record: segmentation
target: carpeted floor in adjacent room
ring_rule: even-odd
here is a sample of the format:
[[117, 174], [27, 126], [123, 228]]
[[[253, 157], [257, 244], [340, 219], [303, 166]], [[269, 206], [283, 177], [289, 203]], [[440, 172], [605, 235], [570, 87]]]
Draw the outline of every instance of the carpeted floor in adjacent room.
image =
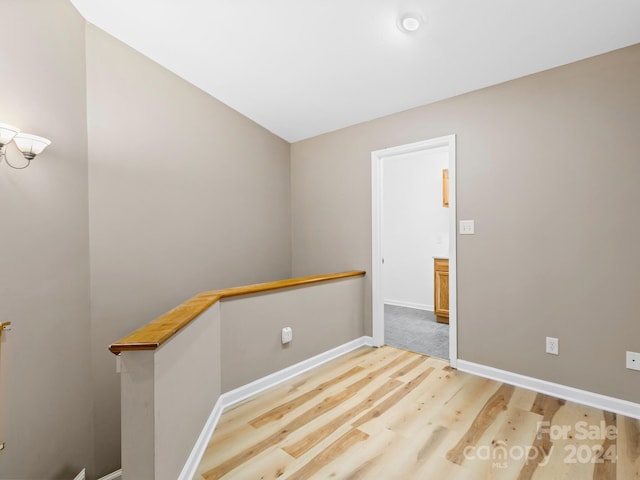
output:
[[443, 359], [449, 359], [449, 325], [436, 322], [436, 318], [433, 312], [398, 306], [385, 304], [384, 316], [385, 328], [385, 343], [392, 346]]

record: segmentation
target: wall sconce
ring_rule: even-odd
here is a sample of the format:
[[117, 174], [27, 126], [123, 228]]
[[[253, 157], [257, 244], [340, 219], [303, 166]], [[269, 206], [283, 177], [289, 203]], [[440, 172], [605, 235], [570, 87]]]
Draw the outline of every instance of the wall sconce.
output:
[[[0, 155], [11, 168], [18, 169], [23, 169], [29, 166], [31, 161], [37, 155], [43, 152], [46, 147], [51, 144], [51, 141], [42, 137], [25, 133], [21, 133], [20, 129], [11, 125], [0, 123]], [[20, 150], [27, 162], [24, 166], [16, 166], [10, 163], [6, 153], [6, 146], [13, 141], [16, 145], [19, 151]]]

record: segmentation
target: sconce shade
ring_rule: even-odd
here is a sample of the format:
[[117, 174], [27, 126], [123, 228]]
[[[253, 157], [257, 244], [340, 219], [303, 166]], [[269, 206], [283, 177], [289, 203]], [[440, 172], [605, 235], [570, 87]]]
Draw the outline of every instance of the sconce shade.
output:
[[43, 137], [24, 133], [19, 133], [14, 137], [14, 141], [18, 149], [22, 152], [25, 157], [30, 160], [43, 151], [47, 146], [51, 144], [51, 141]]
[[8, 145], [20, 131], [18, 128], [8, 124], [0, 123], [0, 146]]

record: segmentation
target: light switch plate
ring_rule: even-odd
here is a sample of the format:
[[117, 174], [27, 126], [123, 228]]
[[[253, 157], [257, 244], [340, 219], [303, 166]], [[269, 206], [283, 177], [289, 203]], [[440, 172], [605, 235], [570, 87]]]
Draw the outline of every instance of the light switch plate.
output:
[[460, 234], [463, 235], [471, 235], [475, 233], [474, 220], [461, 220], [460, 223]]

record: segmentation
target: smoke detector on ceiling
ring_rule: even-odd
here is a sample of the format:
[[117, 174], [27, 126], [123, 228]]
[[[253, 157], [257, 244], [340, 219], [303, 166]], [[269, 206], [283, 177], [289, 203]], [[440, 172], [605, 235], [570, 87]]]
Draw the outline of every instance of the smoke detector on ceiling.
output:
[[410, 12], [404, 14], [399, 17], [397, 23], [398, 27], [402, 32], [409, 33], [413, 33], [419, 30], [424, 23], [424, 18], [418, 13], [414, 12]]

